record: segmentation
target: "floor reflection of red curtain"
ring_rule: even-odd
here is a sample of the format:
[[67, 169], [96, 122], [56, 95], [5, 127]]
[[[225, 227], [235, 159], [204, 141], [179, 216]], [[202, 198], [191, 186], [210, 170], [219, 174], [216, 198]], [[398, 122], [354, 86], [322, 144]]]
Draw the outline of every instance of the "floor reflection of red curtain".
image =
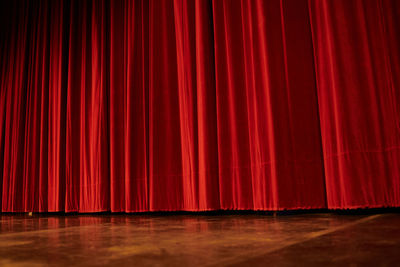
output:
[[0, 198], [2, 211], [128, 211], [216, 210], [221, 209], [266, 210], [400, 206], [400, 1], [314, 0], [195, 1], [191, 0], [35, 1], [20, 0], [1, 2], [0, 69]]

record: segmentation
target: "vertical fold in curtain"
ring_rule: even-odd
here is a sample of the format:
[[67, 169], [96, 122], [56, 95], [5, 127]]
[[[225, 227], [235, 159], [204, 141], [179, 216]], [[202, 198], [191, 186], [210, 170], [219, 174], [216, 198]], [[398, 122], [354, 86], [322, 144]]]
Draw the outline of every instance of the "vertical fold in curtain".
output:
[[51, 211], [82, 212], [108, 211], [126, 212], [187, 210], [196, 211], [225, 209], [246, 210], [268, 210], [400, 206], [400, 89], [400, 5], [398, 1], [294, 0], [215, 1], [165, 0], [41, 1], [19, 0], [0, 3], [0, 199], [2, 212]]
[[67, 149], [66, 154], [66, 211], [77, 211], [84, 212], [109, 210], [109, 193], [110, 181], [109, 177], [108, 128], [108, 88], [107, 84], [109, 71], [108, 40], [109, 26], [107, 18], [109, 9], [106, 1], [71, 1], [71, 16], [69, 41], [67, 113], [66, 138]]
[[[4, 103], [3, 109], [5, 113], [3, 117], [4, 122], [3, 126], [4, 132], [4, 158], [3, 162], [2, 211], [24, 211], [26, 198], [35, 192], [24, 186], [26, 179], [27, 165], [23, 160], [27, 158], [24, 154], [25, 150], [25, 132], [26, 114], [29, 102], [27, 104], [27, 88], [32, 88], [28, 85], [29, 75], [28, 70], [23, 66], [26, 65], [32, 68], [32, 64], [33, 59], [29, 57], [29, 43], [32, 33], [29, 21], [32, 15], [29, 11], [31, 3], [15, 3], [13, 11], [13, 19], [11, 23], [11, 29], [9, 33], [9, 46], [6, 54], [3, 50], [4, 61], [9, 61], [3, 72], [2, 81], [2, 103]], [[32, 51], [31, 57], [35, 55]], [[31, 65], [27, 65], [30, 61]]]
[[149, 207], [148, 194], [148, 186], [149, 176], [148, 172], [149, 152], [148, 142], [149, 138], [149, 125], [148, 121], [149, 97], [149, 19], [148, 15], [149, 9], [149, 1], [110, 1], [110, 8], [110, 91], [109, 95], [110, 149], [110, 187], [111, 211], [147, 211]]
[[221, 208], [220, 204], [219, 171], [217, 131], [217, 116], [215, 82], [214, 40], [213, 22], [212, 5], [210, 1], [185, 1], [186, 5], [191, 8], [182, 11], [185, 15], [187, 25], [185, 35], [190, 44], [185, 49], [184, 57], [189, 59], [189, 52], [191, 61], [185, 64], [186, 68], [190, 68], [186, 75], [191, 75], [192, 88], [195, 88], [194, 96], [196, 100], [193, 105], [196, 107], [195, 114], [197, 122], [194, 135], [197, 136], [197, 168], [196, 175], [198, 172], [198, 210], [216, 210]]
[[319, 103], [319, 112], [321, 120], [321, 131], [324, 155], [327, 199], [329, 208], [348, 208], [394, 206], [399, 205], [400, 179], [400, 163], [399, 92], [400, 87], [399, 78], [399, 27], [400, 3], [396, 1], [328, 0], [322, 1], [310, 0], [309, 4], [315, 52], [315, 65], [317, 76]]
[[213, 1], [217, 105], [220, 188], [221, 207], [225, 209], [263, 209], [320, 208], [325, 207], [325, 198], [318, 111], [312, 53], [311, 33], [308, 27], [307, 1], [291, 1]]
[[66, 184], [66, 155], [67, 95], [68, 69], [68, 60], [69, 42], [68, 38], [69, 24], [69, 11], [70, 9], [68, 1], [52, 1], [50, 7], [49, 35], [48, 62], [48, 78], [43, 77], [43, 81], [48, 80], [48, 85], [43, 85], [41, 103], [42, 110], [40, 120], [40, 128], [42, 133], [40, 138], [41, 150], [41, 171], [39, 177], [39, 193], [40, 197], [39, 208], [40, 211], [60, 211], [66, 208], [65, 200]]
[[[178, 78], [175, 24], [174, 11], [174, 1], [150, 1], [149, 6], [150, 21], [149, 28], [149, 152], [150, 156], [149, 161], [149, 210], [181, 210], [185, 207], [183, 191], [184, 187], [183, 180], [191, 179], [190, 172], [183, 172], [182, 167], [182, 149], [186, 149], [182, 143], [181, 134], [187, 130], [181, 128], [181, 117], [180, 110], [182, 105], [180, 101]], [[181, 114], [188, 116], [190, 114]]]
[[[216, 94], [215, 89], [214, 43], [212, 9], [211, 1], [193, 1], [179, 0], [172, 1], [174, 21], [175, 46], [176, 52], [171, 50], [165, 53], [175, 54], [176, 60], [177, 79], [172, 85], [170, 90], [175, 91], [176, 89], [178, 105], [176, 105], [178, 114], [179, 122], [178, 128], [172, 129], [173, 135], [171, 140], [175, 140], [178, 145], [174, 145], [168, 153], [172, 152], [180, 147], [179, 157], [170, 153], [170, 157], [175, 159], [180, 158], [180, 163], [176, 177], [178, 183], [182, 185], [181, 198], [177, 199], [181, 210], [214, 210], [221, 209], [219, 193], [219, 170], [218, 159]], [[155, 187], [167, 194], [174, 191], [165, 191], [160, 185], [157, 179], [169, 180], [162, 175], [158, 178], [153, 176]], [[169, 123], [175, 116], [171, 113], [165, 122]], [[168, 209], [176, 209], [171, 204]], [[153, 155], [157, 154], [157, 150], [153, 150]], [[169, 62], [169, 67], [176, 63]], [[160, 161], [165, 161], [163, 156]], [[168, 12], [168, 8], [163, 9]], [[154, 62], [155, 65], [160, 63]]]

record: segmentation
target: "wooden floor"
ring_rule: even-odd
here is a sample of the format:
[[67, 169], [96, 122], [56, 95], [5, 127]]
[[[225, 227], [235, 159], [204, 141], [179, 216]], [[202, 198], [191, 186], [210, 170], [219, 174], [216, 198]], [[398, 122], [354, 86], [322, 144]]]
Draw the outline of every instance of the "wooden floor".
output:
[[362, 215], [329, 213], [282, 215], [275, 216], [258, 214], [209, 214], [112, 215], [108, 214], [98, 215], [20, 215], [0, 214], [0, 266], [39, 266], [43, 265], [62, 266], [88, 266], [101, 265], [124, 266], [266, 266], [365, 266], [400, 266], [400, 213], [394, 212]]

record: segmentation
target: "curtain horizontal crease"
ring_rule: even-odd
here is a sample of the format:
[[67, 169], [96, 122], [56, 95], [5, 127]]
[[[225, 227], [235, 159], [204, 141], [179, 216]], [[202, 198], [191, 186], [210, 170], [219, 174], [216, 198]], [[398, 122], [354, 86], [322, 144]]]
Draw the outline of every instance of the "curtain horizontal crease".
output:
[[353, 0], [243, 0], [235, 1], [219, 0], [126, 0], [50, 1], [17, 0], [0, 2], [0, 204], [2, 212], [88, 212], [111, 211], [115, 212], [241, 210], [338, 209], [400, 206], [400, 2], [396, 0], [373, 1]]

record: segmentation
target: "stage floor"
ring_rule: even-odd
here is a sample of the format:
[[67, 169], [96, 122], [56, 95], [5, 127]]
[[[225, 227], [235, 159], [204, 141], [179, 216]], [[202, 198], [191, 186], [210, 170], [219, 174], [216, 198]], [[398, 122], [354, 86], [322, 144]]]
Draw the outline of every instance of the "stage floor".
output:
[[245, 214], [200, 215], [196, 214], [122, 215], [36, 215], [20, 215], [0, 214], [0, 266], [21, 266], [60, 265], [89, 266], [94, 265], [133, 266], [224, 266], [228, 265], [267, 266], [299, 266], [344, 265], [348, 266], [369, 265], [400, 266], [400, 213], [353, 214], [317, 213], [313, 214], [279, 215]]

